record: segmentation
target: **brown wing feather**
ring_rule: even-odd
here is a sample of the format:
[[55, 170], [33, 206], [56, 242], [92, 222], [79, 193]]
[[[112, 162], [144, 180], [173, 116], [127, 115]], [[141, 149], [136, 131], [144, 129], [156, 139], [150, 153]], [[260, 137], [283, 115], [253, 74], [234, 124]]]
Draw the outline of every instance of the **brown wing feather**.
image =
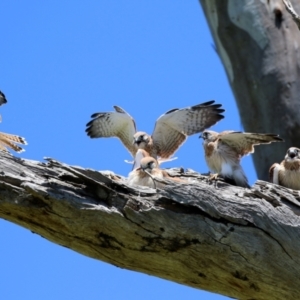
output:
[[272, 184], [273, 182], [274, 171], [275, 167], [279, 164], [275, 163], [270, 167], [269, 172], [269, 179]]
[[154, 145], [157, 149], [157, 155], [163, 158], [167, 158], [173, 155], [176, 150], [182, 145], [188, 136], [201, 132], [216, 123], [224, 117], [222, 114], [224, 110], [219, 108], [222, 106], [219, 104], [213, 104], [214, 100], [197, 105], [181, 109], [172, 109], [160, 117], [156, 122], [152, 136]]
[[94, 119], [87, 123], [86, 134], [92, 138], [105, 137], [118, 137], [132, 155], [134, 158], [136, 151], [133, 142], [133, 136], [136, 131], [136, 127], [135, 122], [131, 116], [124, 110], [118, 106], [114, 106], [116, 112], [95, 113], [90, 117]]
[[0, 143], [0, 151], [8, 153], [11, 153], [7, 150], [6, 146], [5, 146]]
[[180, 146], [187, 139], [186, 135], [183, 134], [177, 131], [172, 131], [172, 133], [165, 135], [163, 135], [159, 141], [160, 142], [155, 143], [156, 141], [157, 140], [154, 141], [155, 145], [154, 147], [158, 148], [157, 155], [161, 157], [162, 158], [166, 159], [172, 156]]
[[6, 133], [0, 132], [0, 151], [8, 152], [9, 151], [5, 148], [7, 147], [10, 148], [19, 153], [24, 151], [26, 150], [17, 145], [15, 144], [22, 144], [26, 145], [27, 143], [25, 139], [25, 138], [15, 135], [8, 134]]
[[264, 144], [270, 144], [268, 143], [283, 141], [278, 135], [266, 133], [267, 134], [255, 133], [232, 132], [223, 133], [222, 131], [219, 136], [219, 141], [225, 143], [236, 151], [239, 155], [243, 156], [254, 152], [254, 147], [255, 145]]

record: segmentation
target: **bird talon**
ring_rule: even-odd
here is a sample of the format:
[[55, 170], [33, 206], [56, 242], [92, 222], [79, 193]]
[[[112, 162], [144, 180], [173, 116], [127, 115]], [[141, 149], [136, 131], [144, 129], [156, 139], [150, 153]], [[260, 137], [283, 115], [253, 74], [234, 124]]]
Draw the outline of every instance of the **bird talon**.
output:
[[219, 175], [220, 174], [216, 173], [214, 174], [210, 174], [207, 179], [207, 181], [209, 184], [213, 184], [212, 183], [214, 180], [214, 185], [217, 189], [217, 183]]

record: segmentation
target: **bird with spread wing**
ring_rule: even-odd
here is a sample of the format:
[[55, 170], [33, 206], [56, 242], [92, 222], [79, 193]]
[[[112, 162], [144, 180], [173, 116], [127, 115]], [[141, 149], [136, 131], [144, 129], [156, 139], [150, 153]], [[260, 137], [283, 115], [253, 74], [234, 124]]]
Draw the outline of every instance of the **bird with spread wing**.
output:
[[154, 130], [151, 136], [144, 132], [136, 130], [136, 125], [134, 119], [124, 110], [118, 106], [114, 106], [115, 112], [110, 112], [96, 113], [91, 116], [92, 120], [87, 125], [86, 131], [88, 136], [92, 138], [105, 137], [118, 137], [131, 154], [135, 160], [133, 169], [140, 167], [140, 160], [136, 156], [138, 149], [143, 149], [152, 157], [161, 161], [168, 160], [185, 141], [188, 136], [201, 132], [215, 124], [220, 120], [224, 118], [222, 114], [225, 110], [220, 108], [222, 104], [214, 104], [214, 100], [200, 104], [182, 109], [173, 109], [167, 112], [158, 118], [155, 124]]
[[[26, 140], [22, 137], [15, 135], [0, 132], [0, 151], [6, 152], [9, 153], [8, 149], [6, 148], [9, 148], [19, 153], [25, 151], [24, 149], [17, 145], [18, 144], [22, 144], [26, 145], [27, 144]], [[7, 103], [7, 100], [3, 92], [0, 91], [0, 105]], [[0, 123], [1, 121], [1, 115], [0, 117]]]
[[292, 189], [296, 190], [300, 190], [300, 148], [292, 147], [288, 149], [283, 161], [279, 164], [275, 162], [270, 168], [269, 172], [270, 182]]
[[203, 138], [203, 145], [205, 153], [205, 160], [211, 172], [216, 173], [210, 178], [215, 178], [220, 175], [229, 183], [239, 186], [249, 188], [248, 180], [240, 164], [241, 157], [254, 152], [254, 146], [257, 145], [283, 141], [278, 135], [274, 134], [250, 133], [231, 131], [226, 131], [219, 133], [213, 131], [205, 130], [200, 137]]

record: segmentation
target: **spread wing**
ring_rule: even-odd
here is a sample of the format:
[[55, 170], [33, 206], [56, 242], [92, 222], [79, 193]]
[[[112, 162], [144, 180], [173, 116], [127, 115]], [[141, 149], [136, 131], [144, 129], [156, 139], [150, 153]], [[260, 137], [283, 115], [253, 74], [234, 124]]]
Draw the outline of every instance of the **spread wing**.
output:
[[131, 116], [124, 110], [118, 106], [114, 106], [115, 112], [95, 113], [90, 117], [94, 119], [87, 123], [86, 134], [92, 138], [105, 137], [118, 137], [132, 155], [134, 158], [136, 151], [133, 142], [133, 136], [136, 131], [136, 127], [135, 122]]
[[219, 134], [219, 141], [225, 143], [236, 151], [239, 155], [243, 156], [254, 152], [254, 146], [256, 145], [265, 144], [269, 144], [273, 142], [275, 142], [284, 141], [278, 135], [274, 134], [270, 134], [252, 133], [236, 132], [232, 131], [234, 132], [223, 132]]
[[167, 158], [174, 154], [174, 153], [182, 144], [186, 140], [187, 136], [201, 132], [207, 128], [208, 128], [216, 123], [225, 117], [220, 113], [224, 112], [224, 109], [220, 109], [221, 104], [214, 104], [214, 100], [197, 105], [181, 109], [172, 109], [157, 119], [154, 130], [152, 135], [154, 146], [157, 150], [157, 155], [163, 158]]
[[9, 152], [7, 148], [10, 148], [17, 152], [21, 152], [25, 151], [24, 149], [17, 145], [18, 144], [22, 144], [26, 145], [27, 144], [26, 140], [22, 137], [15, 135], [8, 134], [1, 132], [0, 133], [0, 151]]

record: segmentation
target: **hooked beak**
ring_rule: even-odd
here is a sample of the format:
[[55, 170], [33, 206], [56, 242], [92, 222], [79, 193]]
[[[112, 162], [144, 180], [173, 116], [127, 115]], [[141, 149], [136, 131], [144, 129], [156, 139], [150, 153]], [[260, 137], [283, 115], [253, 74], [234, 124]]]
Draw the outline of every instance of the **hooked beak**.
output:
[[289, 157], [292, 158], [296, 157], [296, 153], [294, 152], [289, 152]]

